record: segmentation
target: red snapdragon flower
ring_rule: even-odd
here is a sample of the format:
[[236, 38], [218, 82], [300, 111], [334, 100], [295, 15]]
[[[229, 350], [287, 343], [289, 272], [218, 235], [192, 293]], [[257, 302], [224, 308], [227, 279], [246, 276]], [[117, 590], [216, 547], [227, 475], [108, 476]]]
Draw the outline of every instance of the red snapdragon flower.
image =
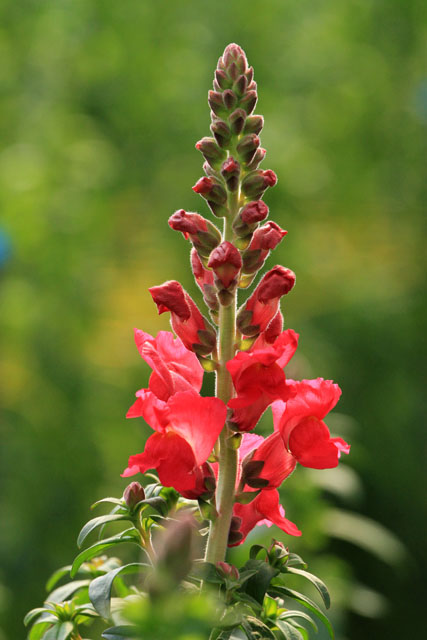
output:
[[149, 288], [149, 290], [158, 308], [159, 314], [169, 311], [171, 314], [171, 320], [172, 328], [181, 340], [186, 348], [201, 355], [206, 355], [212, 352], [216, 344], [216, 333], [212, 326], [203, 316], [195, 303], [179, 282], [175, 281], [168, 281], [163, 284]]
[[249, 466], [256, 462], [264, 462], [262, 469], [255, 474], [258, 479], [268, 483], [260, 490], [258, 495], [248, 504], [235, 503], [233, 510], [233, 515], [240, 519], [239, 531], [242, 537], [236, 542], [228, 546], [235, 546], [243, 542], [250, 531], [257, 525], [265, 524], [269, 526], [274, 524], [290, 535], [298, 536], [302, 534], [297, 526], [285, 517], [284, 509], [279, 503], [279, 495], [277, 489], [286, 477], [290, 475], [295, 467], [296, 463], [285, 447], [279, 433], [273, 433], [266, 439], [254, 434], [244, 434], [239, 452], [238, 483], [245, 492], [258, 490], [249, 484], [244, 484], [246, 479], [250, 482], [250, 475]]
[[229, 401], [228, 405], [234, 412], [230, 419], [239, 431], [249, 431], [254, 428], [265, 409], [275, 400], [287, 400], [295, 392], [286, 382], [286, 378], [283, 369], [292, 357], [297, 347], [298, 335], [293, 330], [289, 329], [280, 334], [272, 344], [263, 346], [259, 349], [252, 348], [249, 352], [242, 351], [226, 364], [231, 375], [237, 396]]
[[[134, 334], [136, 345], [141, 356], [153, 370], [149, 380], [148, 390], [161, 400], [167, 401], [169, 397], [178, 392], [190, 390], [197, 392], [201, 389], [203, 377], [203, 370], [196, 355], [185, 348], [180, 338], [174, 338], [172, 332], [160, 331], [156, 338], [138, 329], [134, 329]], [[147, 390], [141, 389], [136, 394], [137, 400], [127, 413], [127, 417], [137, 417], [142, 415], [141, 399]]]
[[202, 397], [193, 391], [177, 392], [166, 401], [159, 400], [151, 391], [144, 391], [139, 398], [142, 417], [156, 432], [148, 438], [143, 453], [130, 456], [128, 466], [123, 473], [123, 477], [131, 476], [139, 472], [144, 473], [149, 469], [156, 469], [162, 485], [173, 487], [182, 494], [193, 498], [206, 491], [202, 479], [207, 476], [205, 464], [224, 425], [226, 414], [226, 407], [219, 398]]
[[306, 467], [320, 469], [337, 467], [341, 451], [349, 454], [350, 446], [341, 438], [331, 438], [329, 430], [323, 420], [327, 413], [332, 410], [338, 401], [341, 394], [339, 386], [331, 381], [318, 378], [313, 380], [287, 381], [288, 386], [294, 390], [295, 395], [286, 402], [279, 400], [272, 404], [274, 427], [281, 435], [286, 448], [300, 464]]

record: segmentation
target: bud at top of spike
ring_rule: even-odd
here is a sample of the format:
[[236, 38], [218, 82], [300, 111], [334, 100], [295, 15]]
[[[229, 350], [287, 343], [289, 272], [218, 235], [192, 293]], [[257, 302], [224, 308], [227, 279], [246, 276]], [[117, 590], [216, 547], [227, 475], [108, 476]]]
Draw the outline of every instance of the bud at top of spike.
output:
[[232, 43], [226, 47], [222, 56], [219, 61], [219, 67], [222, 67], [226, 69], [230, 69], [233, 64], [236, 65], [238, 72], [243, 73], [247, 71], [247, 62], [246, 55], [243, 49], [239, 45]]
[[261, 200], [257, 200], [249, 203], [243, 208], [240, 214], [242, 220], [247, 224], [251, 225], [259, 222], [263, 220], [268, 216], [269, 210], [268, 206]]
[[242, 266], [242, 259], [240, 254], [233, 244], [227, 241], [224, 241], [213, 250], [209, 259], [208, 266], [212, 269], [224, 288], [227, 289], [235, 278]]

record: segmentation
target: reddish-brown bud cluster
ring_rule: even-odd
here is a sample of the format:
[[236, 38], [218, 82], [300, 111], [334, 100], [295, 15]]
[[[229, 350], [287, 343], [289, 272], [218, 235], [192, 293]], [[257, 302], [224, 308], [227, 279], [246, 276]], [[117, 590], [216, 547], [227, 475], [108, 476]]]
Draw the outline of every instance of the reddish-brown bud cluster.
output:
[[169, 219], [169, 226], [174, 230], [182, 232], [185, 238], [190, 240], [201, 257], [206, 258], [210, 255], [211, 251], [221, 242], [221, 234], [215, 225], [198, 214], [180, 209], [173, 214]]
[[161, 285], [149, 288], [151, 294], [160, 314], [167, 311], [171, 312], [171, 321], [172, 327], [176, 334], [182, 341], [185, 346], [199, 355], [204, 356], [212, 352], [216, 344], [216, 332], [212, 326], [201, 313], [192, 299], [179, 282], [175, 281], [168, 281]]
[[242, 259], [240, 253], [232, 243], [224, 241], [212, 251], [207, 265], [212, 269], [215, 274], [215, 285], [217, 286], [219, 299], [222, 305], [226, 306], [232, 302], [233, 298], [232, 294], [237, 286], [237, 277], [240, 272], [242, 265]]
[[237, 325], [240, 331], [243, 335], [253, 337], [265, 330], [272, 319], [278, 311], [280, 298], [288, 293], [293, 287], [295, 283], [295, 274], [289, 269], [278, 265], [265, 274], [251, 296], [241, 308], [238, 313], [237, 318]]
[[225, 562], [220, 561], [216, 563], [216, 567], [219, 574], [222, 577], [230, 579], [234, 581], [238, 581], [240, 576], [238, 569], [233, 565], [231, 565]]

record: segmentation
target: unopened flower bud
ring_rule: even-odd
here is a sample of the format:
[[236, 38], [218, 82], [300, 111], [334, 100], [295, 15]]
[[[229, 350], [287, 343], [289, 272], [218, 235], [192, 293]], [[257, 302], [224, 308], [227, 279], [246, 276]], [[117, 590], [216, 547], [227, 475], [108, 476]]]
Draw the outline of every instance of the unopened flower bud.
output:
[[217, 311], [219, 307], [216, 289], [214, 283], [214, 272], [210, 269], [206, 269], [201, 261], [197, 250], [193, 248], [190, 255], [192, 271], [196, 282], [202, 292], [205, 303], [211, 311]]
[[219, 62], [227, 69], [234, 64], [237, 68], [239, 73], [244, 73], [247, 69], [247, 61], [245, 53], [243, 49], [238, 45], [234, 43], [230, 43], [225, 49], [222, 57]]
[[232, 82], [228, 77], [226, 73], [221, 69], [217, 69], [215, 72], [214, 88], [215, 86], [216, 91], [219, 91], [227, 89], [231, 87], [232, 86]]
[[244, 109], [239, 108], [233, 111], [229, 117], [229, 121], [232, 132], [236, 135], [239, 135], [244, 129], [247, 115]]
[[270, 221], [256, 230], [253, 235], [250, 243], [247, 249], [243, 255], [243, 273], [249, 274], [257, 272], [263, 265], [270, 251], [274, 249], [277, 245], [288, 232], [283, 230], [274, 222]]
[[214, 180], [214, 178], [205, 176], [200, 178], [192, 188], [194, 191], [209, 201], [217, 204], [222, 205], [226, 202], [227, 198], [227, 193], [223, 186]]
[[233, 90], [229, 89], [228, 89], [223, 92], [223, 101], [225, 106], [228, 111], [231, 111], [236, 105], [237, 101], [237, 97]]
[[219, 119], [215, 119], [211, 125], [211, 130], [219, 146], [226, 149], [231, 139], [232, 133], [229, 127], [223, 120]]
[[251, 171], [257, 169], [262, 161], [263, 161], [266, 154], [266, 149], [261, 147], [259, 147], [256, 151], [250, 162], [247, 165], [246, 169]]
[[233, 192], [237, 190], [239, 183], [240, 170], [240, 166], [238, 162], [231, 156], [222, 164], [221, 170], [221, 174], [225, 180], [226, 183], [229, 190]]
[[248, 85], [248, 81], [245, 75], [241, 74], [234, 83], [233, 86], [233, 90], [235, 94], [239, 97], [242, 97], [247, 89]]
[[253, 111], [256, 105], [258, 96], [256, 90], [249, 90], [245, 94], [239, 102], [239, 107], [244, 109], [249, 116]]
[[277, 180], [276, 174], [272, 170], [263, 171], [259, 170], [257, 171], [253, 171], [245, 177], [242, 183], [242, 190], [245, 196], [254, 199], [260, 199], [266, 189], [276, 184]]
[[145, 493], [144, 489], [140, 483], [136, 481], [134, 481], [127, 486], [124, 491], [123, 495], [123, 499], [130, 510], [133, 510], [136, 505], [140, 502], [145, 499]]
[[216, 567], [219, 574], [223, 577], [231, 579], [238, 582], [240, 575], [238, 569], [233, 565], [231, 565], [225, 562], [220, 561], [216, 563]]
[[276, 314], [279, 308], [280, 298], [291, 290], [295, 283], [295, 275], [291, 270], [278, 265], [266, 273], [250, 297], [238, 312], [237, 319], [237, 325], [242, 334], [246, 336], [255, 336], [265, 330], [271, 320]]
[[211, 109], [214, 114], [219, 117], [227, 117], [227, 110], [224, 104], [222, 97], [222, 93], [210, 90], [208, 96], [208, 102]]
[[213, 250], [208, 261], [208, 267], [212, 268], [214, 272], [220, 289], [228, 289], [235, 280], [242, 266], [242, 259], [240, 253], [233, 244], [227, 241], [224, 241]]
[[244, 238], [248, 237], [248, 245], [251, 238], [251, 235], [259, 222], [263, 220], [268, 216], [269, 210], [268, 206], [261, 200], [260, 200], [250, 202], [244, 207], [240, 211], [233, 223], [233, 229], [238, 236]]
[[212, 352], [216, 344], [216, 332], [212, 326], [201, 313], [192, 299], [179, 282], [175, 281], [169, 281], [159, 286], [151, 287], [149, 290], [158, 308], [158, 314], [168, 311], [171, 313], [171, 325], [176, 334], [182, 341], [186, 348], [202, 356], [207, 355]]
[[252, 159], [260, 144], [260, 138], [255, 134], [249, 134], [244, 136], [238, 144], [236, 150], [241, 161], [245, 163], [250, 163]]
[[270, 545], [267, 550], [267, 557], [270, 565], [274, 567], [280, 567], [284, 565], [287, 561], [289, 557], [289, 549], [281, 542], [274, 539]]
[[259, 134], [264, 126], [264, 120], [263, 116], [259, 115], [251, 115], [246, 117], [243, 133], [247, 134], [252, 133]]
[[196, 143], [196, 149], [200, 151], [208, 163], [214, 168], [218, 168], [226, 157], [226, 153], [217, 143], [214, 138], [205, 137]]
[[189, 239], [202, 257], [208, 257], [213, 249], [221, 242], [221, 233], [212, 223], [196, 213], [190, 212], [180, 209], [170, 217], [168, 222], [170, 227], [175, 230], [182, 232], [185, 239]]

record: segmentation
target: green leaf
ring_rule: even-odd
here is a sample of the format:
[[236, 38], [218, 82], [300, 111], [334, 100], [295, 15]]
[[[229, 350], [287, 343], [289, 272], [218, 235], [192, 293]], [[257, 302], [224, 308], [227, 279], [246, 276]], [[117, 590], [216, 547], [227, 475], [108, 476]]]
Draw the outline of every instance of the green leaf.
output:
[[96, 528], [102, 525], [112, 522], [116, 521], [131, 520], [129, 514], [109, 514], [94, 518], [87, 522], [81, 530], [78, 537], [77, 542], [78, 549], [79, 547], [80, 549], [82, 545], [87, 536]]
[[288, 623], [284, 621], [280, 620], [275, 620], [276, 624], [284, 636], [285, 640], [304, 640], [304, 638], [300, 631]]
[[123, 638], [137, 638], [138, 629], [136, 627], [126, 626], [120, 626], [112, 627], [106, 630], [102, 633], [102, 637], [106, 640], [120, 640]]
[[296, 610], [290, 610], [292, 611], [287, 611], [280, 615], [280, 620], [289, 619], [299, 618], [303, 619], [309, 623], [312, 627], [315, 632], [317, 632], [318, 628], [314, 621], [309, 615], [304, 612]]
[[71, 634], [74, 630], [74, 624], [70, 621], [65, 621], [50, 628], [48, 632], [43, 636], [43, 640], [66, 640]]
[[253, 545], [250, 550], [250, 559], [256, 559], [256, 558], [261, 550], [267, 551], [265, 546], [257, 544], [258, 545]]
[[107, 497], [107, 498], [100, 499], [100, 500], [91, 505], [91, 509], [93, 509], [97, 506], [104, 503], [109, 503], [124, 507], [126, 506], [123, 499], [119, 499], [111, 497]]
[[60, 579], [66, 575], [69, 575], [69, 571], [71, 570], [71, 565], [67, 565], [65, 566], [60, 568], [52, 574], [52, 575], [49, 579], [46, 585], [46, 591], [49, 592], [52, 590], [55, 585]]
[[28, 635], [28, 640], [41, 640], [46, 631], [47, 631], [53, 622], [39, 619], [33, 626], [30, 631]]
[[332, 640], [334, 640], [334, 632], [329, 620], [317, 605], [317, 604], [307, 597], [291, 589], [284, 587], [274, 585], [269, 590], [269, 594], [281, 597], [288, 597], [295, 600], [307, 608], [321, 620], [327, 629]]
[[244, 590], [262, 605], [264, 597], [272, 579], [278, 574], [278, 570], [272, 567], [264, 561], [254, 559], [250, 559], [243, 567], [244, 570], [256, 570], [256, 574], [254, 575], [246, 582]]
[[328, 590], [325, 584], [316, 576], [308, 572], [301, 569], [290, 567], [287, 572], [294, 574], [299, 575], [305, 578], [313, 584], [320, 594], [324, 602], [326, 608], [328, 609], [331, 603], [330, 599], [330, 595]]
[[290, 553], [286, 565], [286, 567], [302, 566], [302, 567], [307, 568], [307, 564], [304, 561], [300, 556], [294, 553]]
[[242, 621], [242, 626], [249, 640], [276, 640], [274, 635], [272, 631], [261, 621], [257, 618], [249, 616]]
[[34, 620], [43, 613], [46, 613], [47, 611], [45, 607], [41, 607], [33, 609], [26, 614], [23, 621], [24, 625], [26, 626], [31, 622]]
[[108, 619], [110, 615], [110, 605], [111, 593], [114, 580], [119, 574], [123, 575], [136, 572], [142, 567], [149, 568], [149, 564], [139, 563], [132, 563], [113, 570], [106, 574], [98, 577], [91, 582], [89, 589], [89, 597], [95, 610], [103, 617]]
[[60, 603], [66, 600], [78, 590], [88, 586], [91, 580], [87, 579], [85, 580], [74, 581], [61, 586], [56, 589], [50, 593], [47, 599], [49, 602]]
[[81, 552], [74, 560], [70, 574], [73, 579], [82, 564], [87, 560], [94, 557], [107, 549], [122, 543], [132, 543], [140, 546], [140, 542], [138, 533], [133, 527], [117, 535], [98, 542]]

